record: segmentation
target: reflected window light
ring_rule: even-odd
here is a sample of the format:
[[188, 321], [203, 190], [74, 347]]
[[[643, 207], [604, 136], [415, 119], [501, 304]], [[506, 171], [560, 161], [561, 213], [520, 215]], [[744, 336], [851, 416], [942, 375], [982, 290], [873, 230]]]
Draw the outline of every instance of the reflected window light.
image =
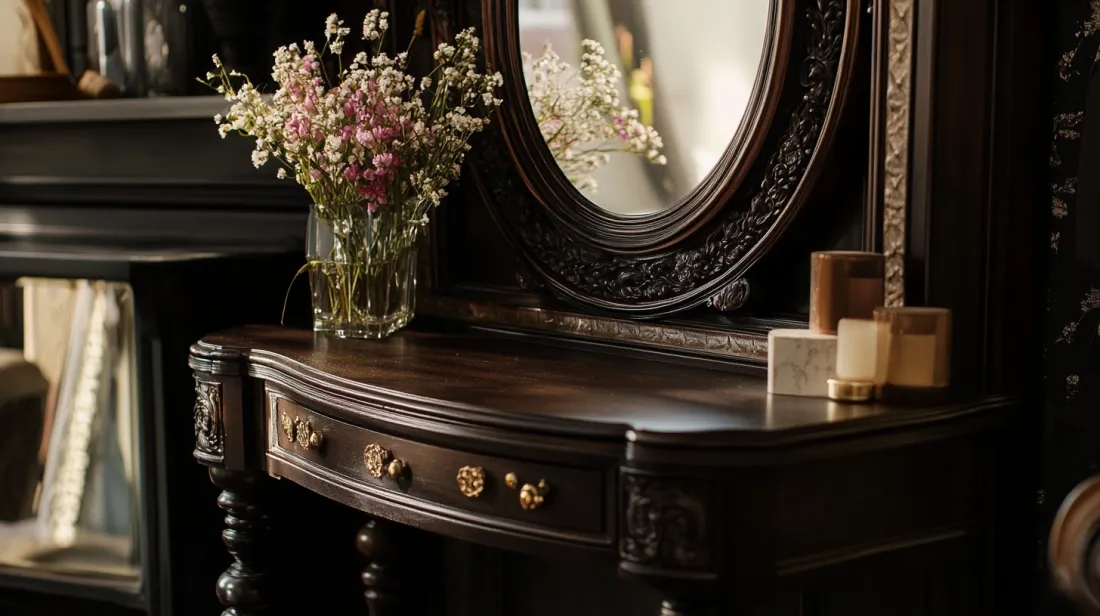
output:
[[746, 75], [734, 67], [713, 66], [706, 69], [715, 77], [700, 84], [701, 94], [700, 124], [708, 127], [711, 132], [701, 134], [691, 150], [692, 161], [695, 177], [701, 178], [711, 171], [724, 152], [728, 144], [728, 139], [724, 136], [735, 134], [741, 124], [740, 116], [729, 113], [729, 109], [747, 109], [755, 84], [755, 74]]

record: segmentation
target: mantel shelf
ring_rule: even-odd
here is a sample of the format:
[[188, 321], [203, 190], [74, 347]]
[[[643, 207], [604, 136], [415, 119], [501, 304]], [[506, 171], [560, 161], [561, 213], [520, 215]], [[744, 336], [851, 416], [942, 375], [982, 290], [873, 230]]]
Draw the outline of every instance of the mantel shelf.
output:
[[223, 113], [230, 105], [220, 96], [192, 96], [131, 99], [62, 101], [52, 102], [12, 103], [0, 105], [0, 124], [39, 123], [107, 122], [131, 121], [211, 119], [216, 113]]
[[1010, 402], [1002, 398], [973, 399], [926, 407], [894, 407], [875, 404], [849, 405], [818, 398], [769, 395], [764, 379], [712, 366], [692, 366], [662, 361], [660, 356], [637, 357], [548, 344], [519, 335], [422, 323], [382, 341], [342, 340], [295, 329], [249, 326], [209, 336], [192, 347], [191, 367], [202, 372], [230, 374], [241, 370], [294, 387], [309, 386], [321, 394], [435, 421], [590, 439], [692, 447], [745, 447], [793, 445], [847, 436], [957, 422], [963, 417], [988, 418]]

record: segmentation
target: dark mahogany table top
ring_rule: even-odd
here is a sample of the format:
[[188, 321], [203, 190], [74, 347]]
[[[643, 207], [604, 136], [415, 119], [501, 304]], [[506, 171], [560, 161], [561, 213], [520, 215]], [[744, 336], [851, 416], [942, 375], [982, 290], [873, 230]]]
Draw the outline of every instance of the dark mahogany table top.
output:
[[665, 361], [659, 355], [650, 358], [551, 344], [520, 335], [457, 327], [420, 327], [414, 326], [381, 341], [340, 339], [306, 330], [250, 325], [206, 337], [192, 348], [193, 359], [227, 353], [245, 355], [252, 366], [266, 366], [324, 380], [341, 388], [349, 395], [440, 409], [450, 408], [488, 423], [532, 422], [589, 436], [649, 440], [694, 438], [697, 445], [709, 440], [799, 440], [827, 428], [832, 433], [882, 429], [929, 422], [1003, 406], [1004, 400], [991, 398], [925, 407], [893, 407], [877, 404], [839, 404], [825, 399], [767, 394], [765, 379], [731, 370]]

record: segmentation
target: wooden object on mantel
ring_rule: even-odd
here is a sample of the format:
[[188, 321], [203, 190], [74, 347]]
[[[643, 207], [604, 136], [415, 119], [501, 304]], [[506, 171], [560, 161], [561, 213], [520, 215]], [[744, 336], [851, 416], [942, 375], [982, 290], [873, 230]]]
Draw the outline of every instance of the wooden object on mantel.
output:
[[621, 574], [662, 592], [664, 616], [709, 614], [715, 605], [736, 608], [781, 585], [800, 584], [807, 574], [829, 571], [885, 555], [927, 553], [975, 574], [957, 584], [952, 613], [987, 613], [981, 571], [990, 571], [995, 436], [1015, 403], [1005, 398], [988, 398], [917, 408], [838, 404], [824, 399], [767, 395], [764, 380], [712, 364], [689, 365], [669, 355], [628, 355], [544, 343], [532, 337], [423, 322], [384, 341], [341, 340], [289, 328], [245, 327], [206, 337], [192, 347], [189, 363], [196, 377], [195, 458], [207, 467], [233, 523], [225, 542], [236, 561], [217, 582], [222, 604], [248, 615], [279, 601], [282, 590], [267, 582], [278, 568], [318, 567], [324, 563], [276, 562], [274, 547], [294, 538], [272, 538], [271, 523], [282, 507], [266, 508], [263, 496], [269, 473], [364, 512], [364, 529], [347, 533], [370, 562], [363, 575], [371, 615], [386, 616], [401, 611], [401, 587], [416, 595], [433, 586], [418, 576], [402, 579], [400, 550], [383, 548], [408, 527], [508, 550], [578, 556], [616, 564]]

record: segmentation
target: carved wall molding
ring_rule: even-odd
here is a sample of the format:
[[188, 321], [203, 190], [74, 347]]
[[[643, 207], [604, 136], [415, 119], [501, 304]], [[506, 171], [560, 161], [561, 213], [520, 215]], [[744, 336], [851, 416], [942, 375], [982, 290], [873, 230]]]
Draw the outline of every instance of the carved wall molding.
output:
[[888, 18], [885, 111], [885, 133], [883, 179], [882, 241], [885, 258], [885, 302], [887, 306], [904, 306], [904, 274], [906, 250], [906, 220], [908, 197], [912, 69], [912, 46], [914, 11], [914, 0], [887, 0]]
[[478, 302], [429, 295], [418, 299], [419, 311], [424, 314], [476, 323], [575, 335], [593, 339], [697, 353], [709, 356], [740, 359], [762, 364], [767, 361], [767, 333], [748, 333], [675, 324], [659, 324], [566, 312], [535, 307], [512, 306], [490, 302]]
[[196, 377], [196, 399], [194, 409], [195, 457], [205, 462], [221, 463], [224, 457], [224, 435], [222, 393], [222, 386], [220, 382], [204, 380]]
[[709, 499], [705, 493], [705, 486], [696, 481], [688, 480], [683, 481], [648, 477], [625, 473], [623, 477], [623, 532], [619, 546], [620, 560], [660, 569], [705, 570], [711, 565], [711, 541], [708, 516]]

